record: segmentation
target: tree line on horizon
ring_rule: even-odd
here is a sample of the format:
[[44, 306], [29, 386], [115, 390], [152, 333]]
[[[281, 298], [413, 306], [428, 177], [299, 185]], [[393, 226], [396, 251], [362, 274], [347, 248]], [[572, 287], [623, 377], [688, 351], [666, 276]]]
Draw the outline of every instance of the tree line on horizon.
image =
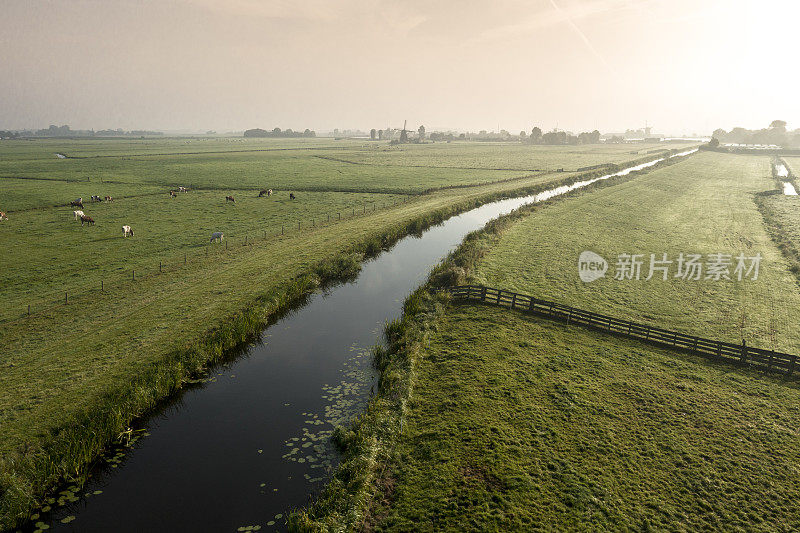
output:
[[312, 130], [306, 128], [303, 132], [293, 130], [289, 128], [282, 130], [276, 126], [273, 130], [266, 130], [259, 128], [251, 129], [244, 131], [243, 137], [271, 137], [286, 138], [309, 137], [316, 137], [316, 133]]
[[[569, 145], [592, 144], [600, 143], [601, 133], [596, 129], [591, 132], [585, 132], [575, 135], [570, 132], [553, 130], [549, 132], [544, 132], [538, 127], [534, 127], [529, 135], [526, 131], [520, 131], [518, 135], [514, 135], [503, 129], [499, 133], [482, 130], [477, 133], [468, 132], [464, 133], [446, 132], [439, 132], [435, 131], [427, 134], [423, 124], [418, 128], [416, 137], [410, 139], [406, 133], [413, 130], [399, 130], [395, 128], [379, 129], [371, 128], [370, 133], [370, 140], [387, 140], [398, 143], [415, 142], [424, 142], [426, 138], [432, 141], [452, 141], [459, 140], [520, 142], [528, 144], [555, 145]], [[611, 138], [611, 142], [623, 142], [622, 137]]]
[[782, 120], [773, 120], [767, 128], [756, 130], [751, 130], [740, 127], [736, 127], [728, 132], [723, 129], [716, 129], [712, 134], [712, 144], [717, 145], [721, 143], [739, 144], [746, 145], [775, 145], [784, 148], [800, 148], [800, 128], [789, 132], [787, 129], [787, 122]]

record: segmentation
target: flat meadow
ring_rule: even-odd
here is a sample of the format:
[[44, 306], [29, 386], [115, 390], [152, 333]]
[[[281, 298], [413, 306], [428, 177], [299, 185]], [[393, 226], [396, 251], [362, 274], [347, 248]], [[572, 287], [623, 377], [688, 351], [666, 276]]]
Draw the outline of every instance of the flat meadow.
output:
[[[415, 313], [386, 329], [391, 354], [381, 356], [385, 388], [408, 382], [406, 394], [395, 408], [402, 432], [355, 426], [354, 465], [370, 464], [360, 453], [378, 453], [359, 526], [375, 531], [502, 530], [690, 530], [711, 529], [786, 531], [800, 527], [796, 478], [800, 446], [800, 388], [798, 382], [702, 358], [494, 307], [446, 302], [416, 294], [406, 304]], [[800, 353], [800, 339], [794, 327], [800, 312], [800, 289], [790, 261], [780, 250], [757, 202], [764, 198], [781, 204], [783, 196], [761, 194], [774, 188], [768, 157], [703, 153], [594, 191], [586, 191], [538, 206], [467, 239], [450, 261], [471, 282], [512, 290], [601, 313], [703, 336]], [[613, 279], [617, 253], [676, 256], [680, 253], [762, 255], [758, 279], [690, 281], [670, 275], [646, 280], [648, 264], [643, 266], [641, 279]], [[587, 249], [598, 253], [610, 262], [606, 277], [585, 284], [578, 277], [578, 255]], [[380, 417], [382, 405], [392, 405], [388, 398], [376, 403], [370, 417]], [[790, 198], [775, 214], [794, 212]], [[386, 440], [370, 446], [375, 433]]]
[[[0, 207], [10, 218], [0, 223], [0, 297], [4, 303], [0, 316], [0, 426], [0, 529], [21, 520], [46, 490], [60, 479], [79, 479], [88, 463], [136, 416], [182, 385], [183, 381], [261, 328], [276, 313], [323, 283], [353, 273], [362, 259], [404, 235], [487, 200], [528, 193], [576, 176], [573, 170], [587, 161], [618, 163], [643, 157], [629, 152], [673, 149], [677, 146], [616, 148], [610, 154], [606, 145], [571, 148], [590, 155], [571, 165], [572, 154], [546, 147], [491, 147], [520, 163], [517, 170], [495, 170], [493, 159], [476, 166], [488, 147], [474, 143], [391, 147], [395, 164], [357, 164], [335, 160], [383, 150], [388, 144], [335, 139], [251, 140], [226, 139], [153, 139], [0, 141]], [[409, 166], [403, 158], [408, 151], [418, 154], [442, 148], [449, 151], [444, 166], [438, 153], [420, 166]], [[81, 195], [85, 211], [97, 225], [80, 227], [66, 203]], [[566, 172], [528, 171], [539, 159], [557, 160]], [[208, 243], [211, 231], [224, 231], [228, 245]], [[93, 194], [114, 196], [114, 202], [89, 202]], [[168, 190], [187, 185], [191, 190], [171, 199]], [[135, 229], [134, 238], [122, 238], [123, 223]], [[257, 198], [261, 188], [273, 188], [273, 197]], [[235, 204], [224, 201], [227, 195], [235, 196]]]

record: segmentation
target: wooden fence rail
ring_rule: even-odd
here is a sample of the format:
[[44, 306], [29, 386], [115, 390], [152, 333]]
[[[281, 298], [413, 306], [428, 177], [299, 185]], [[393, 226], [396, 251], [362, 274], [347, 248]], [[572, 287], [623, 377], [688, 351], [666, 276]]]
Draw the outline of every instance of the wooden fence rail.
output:
[[796, 355], [747, 346], [746, 343], [736, 344], [713, 340], [616, 318], [501, 289], [474, 285], [465, 285], [442, 289], [450, 293], [455, 300], [473, 300], [510, 309], [515, 309], [565, 322], [601, 330], [614, 334], [637, 339], [650, 343], [708, 356], [714, 359], [742, 365], [750, 365], [763, 370], [793, 375], [797, 361]]

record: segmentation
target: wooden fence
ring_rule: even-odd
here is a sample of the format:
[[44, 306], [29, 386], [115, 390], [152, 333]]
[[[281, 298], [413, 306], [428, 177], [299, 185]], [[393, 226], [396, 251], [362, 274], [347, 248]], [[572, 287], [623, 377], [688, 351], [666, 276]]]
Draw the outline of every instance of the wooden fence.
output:
[[704, 355], [713, 359], [740, 365], [749, 365], [758, 369], [792, 375], [795, 369], [797, 356], [790, 354], [746, 346], [745, 342], [736, 344], [713, 340], [620, 319], [505, 290], [483, 286], [466, 285], [443, 289], [451, 294], [454, 299], [463, 300], [473, 300], [510, 309], [515, 309], [571, 324], [584, 326], [622, 336], [641, 340], [649, 343]]

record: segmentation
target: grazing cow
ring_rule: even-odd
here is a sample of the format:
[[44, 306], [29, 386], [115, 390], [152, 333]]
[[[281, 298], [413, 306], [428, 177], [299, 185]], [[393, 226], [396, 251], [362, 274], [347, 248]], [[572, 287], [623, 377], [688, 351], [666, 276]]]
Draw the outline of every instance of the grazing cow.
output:
[[98, 195], [92, 195], [91, 197], [91, 201], [94, 202], [101, 202], [102, 200], [100, 196]]
[[78, 207], [83, 208], [82, 198], [79, 198], [75, 200], [71, 202], [70, 201], [70, 206], [74, 207]]
[[261, 189], [258, 195], [259, 199], [260, 197], [268, 196], [268, 191], [265, 189]]
[[290, 200], [292, 200], [296, 199], [295, 195], [292, 193], [291, 192], [289, 196]]
[[235, 203], [235, 200], [233, 196], [226, 196], [226, 204], [229, 201]]
[[83, 217], [84, 216], [84, 212], [81, 210], [76, 210], [72, 212], [74, 213], [75, 221], [78, 221], [79, 217]]
[[172, 190], [170, 190], [169, 193], [171, 198], [176, 198], [176, 192]]
[[113, 202], [113, 197], [109, 196], [105, 196], [105, 201], [109, 202]]
[[134, 232], [130, 226], [128, 225], [124, 225], [122, 226], [123, 234], [123, 238], [129, 236], [133, 237], [134, 236]]
[[179, 192], [186, 192], [189, 190], [185, 187], [179, 186], [178, 189]]
[[220, 242], [224, 239], [224, 236], [222, 232], [213, 232], [211, 236], [210, 242], [212, 243], [216, 240]]
[[85, 215], [80, 216], [81, 221], [81, 225], [83, 226], [85, 222], [88, 225], [94, 225], [95, 221], [90, 217]]
[[8, 215], [7, 217], [6, 213], [0, 211], [0, 221], [7, 220], [8, 220]]

